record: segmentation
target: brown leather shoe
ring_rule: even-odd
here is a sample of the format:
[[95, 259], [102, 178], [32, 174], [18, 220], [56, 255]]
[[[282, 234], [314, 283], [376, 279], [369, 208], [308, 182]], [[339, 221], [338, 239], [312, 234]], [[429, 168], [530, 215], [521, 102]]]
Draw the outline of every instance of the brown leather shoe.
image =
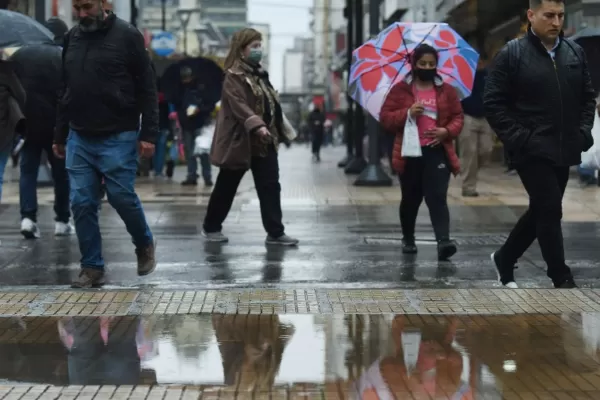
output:
[[85, 289], [101, 287], [104, 283], [104, 271], [100, 269], [92, 268], [82, 268], [78, 278], [72, 282], [71, 287], [78, 289]]
[[156, 239], [152, 244], [144, 248], [140, 248], [136, 249], [136, 253], [138, 264], [137, 272], [139, 276], [143, 276], [151, 274], [155, 270], [156, 266], [155, 251], [156, 243]]

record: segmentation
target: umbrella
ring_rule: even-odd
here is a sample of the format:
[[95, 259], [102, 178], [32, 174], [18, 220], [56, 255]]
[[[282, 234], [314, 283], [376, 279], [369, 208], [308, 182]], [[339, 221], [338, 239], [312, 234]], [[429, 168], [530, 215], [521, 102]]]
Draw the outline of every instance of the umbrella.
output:
[[18, 47], [31, 44], [54, 43], [54, 35], [45, 27], [29, 17], [19, 13], [6, 10], [0, 10], [0, 48], [11, 47]]
[[183, 90], [181, 82], [180, 73], [181, 69], [186, 66], [191, 68], [198, 84], [203, 86], [203, 95], [206, 101], [215, 104], [220, 100], [224, 75], [223, 71], [217, 63], [207, 58], [201, 57], [195, 58], [187, 58], [170, 65], [164, 72], [159, 83], [160, 89], [165, 95], [166, 100], [171, 103], [178, 103], [183, 95]]
[[577, 32], [573, 35], [569, 37], [569, 39], [578, 41], [576, 40], [580, 39], [585, 38], [600, 38], [600, 28], [588, 27], [585, 28]]
[[348, 83], [350, 96], [378, 120], [380, 111], [387, 95], [393, 86], [404, 79], [410, 73], [411, 67], [409, 59], [412, 52], [419, 45], [423, 43], [428, 44], [437, 49], [439, 54], [438, 73], [444, 81], [457, 89], [458, 94], [461, 99], [470, 95], [473, 85], [475, 71], [479, 57], [478, 53], [446, 23], [394, 23], [383, 31], [375, 38], [368, 41], [353, 52], [351, 69]]

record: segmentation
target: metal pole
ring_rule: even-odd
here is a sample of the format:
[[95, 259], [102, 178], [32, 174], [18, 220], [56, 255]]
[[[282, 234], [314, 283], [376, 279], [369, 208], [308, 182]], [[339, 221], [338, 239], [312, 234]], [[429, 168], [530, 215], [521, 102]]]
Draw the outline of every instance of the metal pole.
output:
[[[379, 123], [369, 114], [368, 119], [369, 145], [369, 163], [356, 180], [354, 184], [357, 186], [392, 186], [392, 180], [383, 169], [381, 165], [381, 160], [380, 153], [381, 149], [380, 142], [381, 133]], [[374, 37], [378, 35], [380, 31], [380, 0], [371, 0], [369, 12], [369, 28], [370, 36]]]
[[[354, 105], [350, 96], [348, 89], [346, 94], [347, 102], [347, 109], [345, 119], [344, 133], [347, 151], [346, 156], [338, 162], [338, 167], [345, 168], [353, 158], [353, 137]], [[350, 68], [352, 60], [352, 54], [354, 39], [353, 6], [354, 0], [346, 0], [347, 27], [346, 38], [346, 57], [348, 77], [350, 76]]]
[[[363, 154], [363, 141], [365, 125], [365, 118], [364, 111], [359, 104], [355, 104], [354, 121], [354, 143], [355, 157], [346, 166], [344, 172], [347, 174], [360, 174], [365, 168], [367, 164]], [[353, 12], [355, 27], [354, 31], [355, 39], [354, 41], [355, 47], [362, 45], [364, 33], [363, 22], [364, 17], [363, 12], [363, 0], [356, 0], [354, 3], [354, 7]]]
[[162, 0], [161, 3], [161, 29], [164, 33], [166, 30], [166, 0]]

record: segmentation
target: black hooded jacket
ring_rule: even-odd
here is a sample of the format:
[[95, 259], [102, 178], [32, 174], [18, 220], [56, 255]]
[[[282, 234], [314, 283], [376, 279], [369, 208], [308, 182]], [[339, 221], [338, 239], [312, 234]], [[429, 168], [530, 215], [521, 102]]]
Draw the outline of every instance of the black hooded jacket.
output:
[[484, 93], [484, 105], [486, 117], [491, 126], [507, 149], [511, 164], [516, 165], [535, 159], [547, 161], [557, 166], [573, 166], [581, 163], [581, 153], [589, 149], [593, 143], [591, 132], [594, 120], [595, 104], [595, 97], [584, 51], [578, 44], [561, 36], [553, 58], [530, 28], [525, 37], [511, 41], [499, 52], [489, 73]]

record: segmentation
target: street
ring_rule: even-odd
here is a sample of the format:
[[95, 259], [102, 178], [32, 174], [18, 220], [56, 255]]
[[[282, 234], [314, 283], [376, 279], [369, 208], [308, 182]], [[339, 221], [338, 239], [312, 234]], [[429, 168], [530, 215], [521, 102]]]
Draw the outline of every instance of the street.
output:
[[[281, 152], [282, 200], [286, 231], [302, 240], [298, 249], [266, 248], [257, 200], [250, 173], [246, 176], [223, 231], [231, 237], [228, 245], [205, 244], [200, 234], [209, 192], [200, 186], [192, 189], [179, 187], [178, 182], [153, 184], [140, 179], [139, 189], [150, 225], [158, 241], [158, 267], [156, 273], [143, 279], [136, 277], [135, 255], [128, 235], [116, 212], [105, 202], [101, 212], [104, 254], [109, 267], [107, 288], [201, 289], [212, 288], [371, 288], [494, 288], [496, 276], [488, 256], [501, 245], [518, 217], [525, 210], [526, 198], [517, 177], [503, 176], [500, 169], [484, 170], [480, 187], [483, 197], [462, 200], [456, 178], [450, 193], [451, 228], [460, 250], [451, 262], [437, 262], [435, 246], [425, 203], [421, 207], [417, 230], [419, 253], [416, 257], [402, 255], [400, 245], [401, 233], [398, 220], [399, 188], [396, 181], [392, 188], [356, 188], [335, 164], [342, 154], [339, 149], [326, 151], [322, 164], [312, 164], [305, 148], [298, 146]], [[0, 231], [3, 252], [0, 256], [0, 283], [6, 287], [64, 288], [77, 271], [79, 255], [76, 238], [53, 238], [51, 205], [44, 205], [40, 222], [42, 240], [24, 241], [18, 233], [18, 204], [2, 205]], [[599, 287], [597, 271], [600, 250], [596, 244], [600, 221], [600, 207], [593, 207], [600, 199], [600, 192], [594, 188], [583, 190], [573, 181], [566, 194], [564, 217], [565, 245], [568, 263], [573, 267], [576, 280], [584, 287]], [[538, 245], [534, 245], [518, 265], [517, 278], [522, 287], [551, 288]], [[16, 201], [10, 195], [12, 187], [6, 189], [7, 202]], [[40, 194], [42, 200], [53, 196]]]
[[[7, 183], [0, 227], [0, 316], [0, 399], [209, 399], [238, 398], [325, 399], [370, 398], [364, 385], [375, 365], [397, 398], [492, 399], [594, 399], [600, 396], [596, 350], [600, 297], [598, 232], [600, 227], [600, 192], [595, 188], [582, 189], [573, 180], [565, 195], [564, 230], [567, 257], [581, 290], [552, 290], [537, 243], [519, 263], [516, 277], [523, 290], [500, 289], [488, 255], [499, 246], [528, 202], [516, 176], [506, 176], [498, 166], [481, 171], [480, 198], [463, 199], [457, 178], [450, 188], [451, 226], [460, 250], [451, 262], [437, 262], [427, 209], [423, 204], [417, 224], [418, 256], [410, 257], [401, 254], [398, 215], [400, 192], [397, 182], [390, 188], [356, 188], [336, 165], [343, 149], [325, 149], [322, 164], [311, 164], [309, 150], [299, 145], [280, 153], [285, 230], [302, 241], [297, 249], [266, 248], [257, 200], [250, 173], [245, 177], [223, 231], [231, 238], [228, 245], [204, 244], [200, 231], [209, 191], [202, 187], [186, 188], [179, 186], [183, 166], [172, 183], [141, 178], [138, 187], [150, 225], [158, 241], [158, 269], [146, 278], [137, 278], [133, 247], [121, 220], [106, 202], [101, 211], [104, 255], [108, 266], [107, 285], [99, 290], [77, 291], [67, 287], [79, 269], [76, 237], [56, 238], [52, 235], [52, 189], [40, 189], [42, 239], [27, 242], [19, 235], [18, 193], [14, 183]], [[437, 359], [437, 378], [428, 379], [422, 365], [434, 355]]]

